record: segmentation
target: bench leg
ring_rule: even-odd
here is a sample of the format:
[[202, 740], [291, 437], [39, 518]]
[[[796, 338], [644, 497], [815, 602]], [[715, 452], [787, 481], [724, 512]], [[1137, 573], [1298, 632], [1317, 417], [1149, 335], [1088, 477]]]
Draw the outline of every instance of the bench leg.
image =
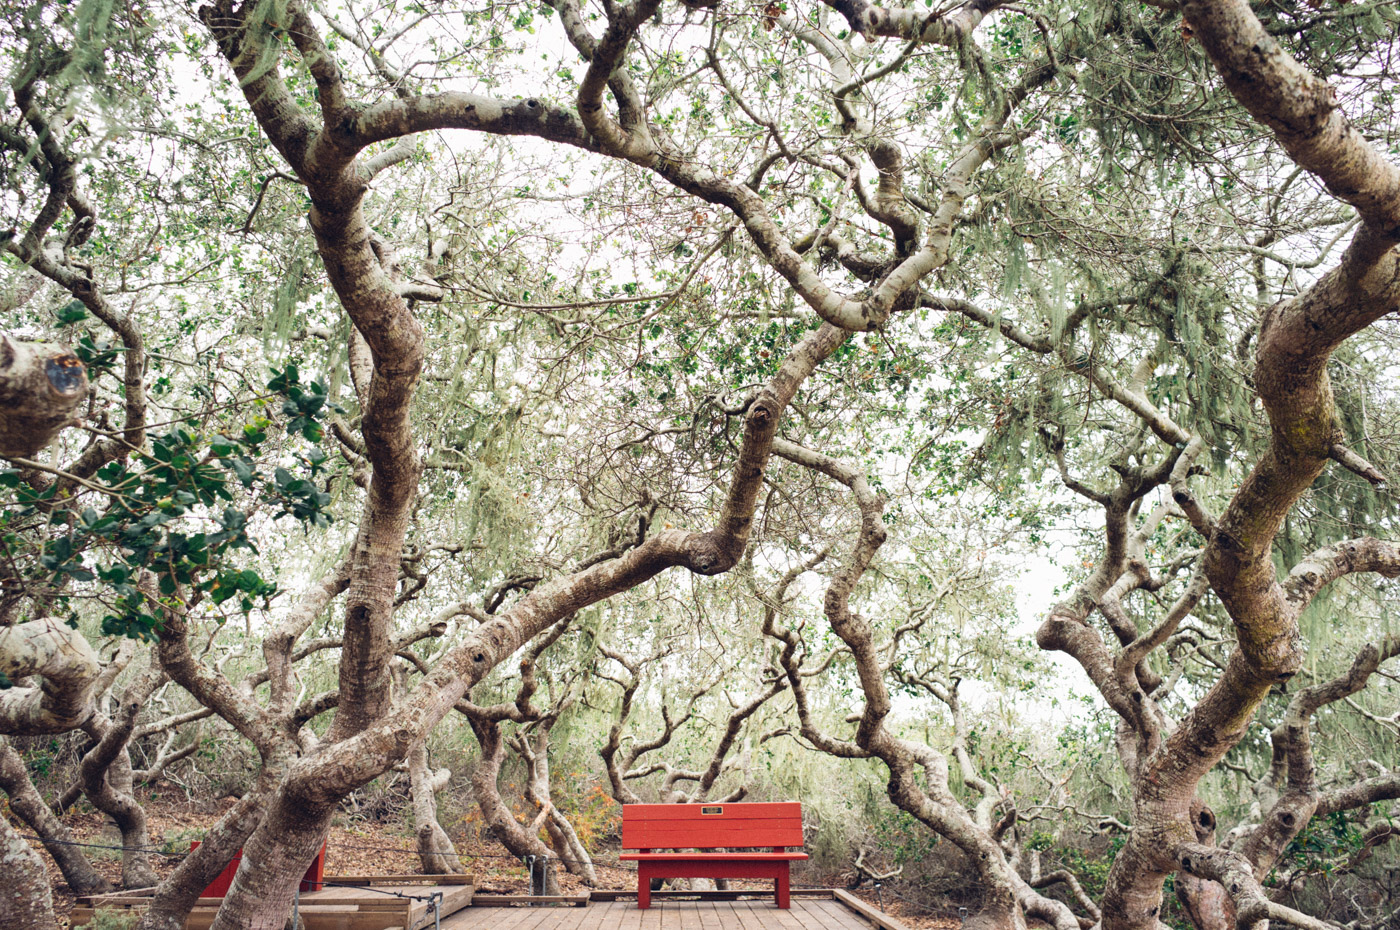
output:
[[651, 903], [650, 874], [646, 863], [639, 863], [638, 874], [638, 909], [648, 909]]
[[775, 878], [775, 894], [777, 907], [781, 909], [790, 909], [790, 872], [786, 862]]

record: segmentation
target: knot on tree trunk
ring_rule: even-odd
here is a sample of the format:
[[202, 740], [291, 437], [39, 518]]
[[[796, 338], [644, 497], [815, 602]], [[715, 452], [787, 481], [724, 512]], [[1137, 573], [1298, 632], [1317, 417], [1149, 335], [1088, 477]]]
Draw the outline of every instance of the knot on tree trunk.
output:
[[58, 344], [15, 341], [0, 333], [0, 455], [27, 457], [34, 455], [50, 443], [62, 428], [72, 422], [74, 410], [87, 394], [88, 380], [84, 363], [67, 348]]

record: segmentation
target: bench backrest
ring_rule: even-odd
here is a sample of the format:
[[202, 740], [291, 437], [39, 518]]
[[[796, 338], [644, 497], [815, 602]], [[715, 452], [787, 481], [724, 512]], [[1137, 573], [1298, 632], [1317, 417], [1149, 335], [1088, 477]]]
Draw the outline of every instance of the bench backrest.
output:
[[631, 804], [623, 806], [622, 849], [674, 849], [803, 847], [801, 804], [797, 802], [773, 803], [681, 804]]

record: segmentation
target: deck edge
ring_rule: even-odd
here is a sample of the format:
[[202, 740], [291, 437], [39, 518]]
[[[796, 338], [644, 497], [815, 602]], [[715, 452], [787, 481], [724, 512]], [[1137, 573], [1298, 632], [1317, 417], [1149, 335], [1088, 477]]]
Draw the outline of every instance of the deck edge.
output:
[[832, 889], [832, 897], [856, 913], [873, 923], [882, 930], [908, 930], [907, 927], [889, 915], [871, 906], [856, 896], [847, 891], [839, 889]]

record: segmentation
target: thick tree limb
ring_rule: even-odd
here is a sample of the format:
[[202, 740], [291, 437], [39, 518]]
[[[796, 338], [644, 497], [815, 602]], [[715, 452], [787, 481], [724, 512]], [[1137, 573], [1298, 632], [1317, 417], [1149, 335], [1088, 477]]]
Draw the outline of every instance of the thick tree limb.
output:
[[969, 37], [973, 31], [990, 12], [1006, 4], [1001, 0], [974, 0], [948, 15], [926, 14], [914, 9], [875, 6], [863, 0], [823, 0], [833, 9], [845, 17], [852, 31], [868, 37], [882, 36], [907, 39], [933, 45], [955, 46]]
[[1235, 905], [1238, 930], [1251, 930], [1265, 920], [1309, 930], [1337, 930], [1337, 925], [1317, 919], [1270, 900], [1257, 880], [1249, 863], [1241, 854], [1218, 847], [1205, 846], [1194, 843], [1185, 843], [1177, 851], [1180, 867], [1191, 874], [1218, 882], [1225, 888]]
[[84, 636], [57, 619], [47, 618], [0, 629], [0, 671], [11, 681], [38, 675], [44, 680], [38, 687], [12, 687], [0, 692], [0, 733], [22, 735], [66, 732], [79, 726], [94, 713], [92, 688], [101, 670], [99, 659]]
[[1309, 554], [1291, 569], [1282, 584], [1284, 600], [1295, 610], [1301, 612], [1323, 587], [1348, 574], [1370, 572], [1389, 578], [1400, 577], [1400, 545], [1371, 537], [1364, 537], [1340, 542]]

